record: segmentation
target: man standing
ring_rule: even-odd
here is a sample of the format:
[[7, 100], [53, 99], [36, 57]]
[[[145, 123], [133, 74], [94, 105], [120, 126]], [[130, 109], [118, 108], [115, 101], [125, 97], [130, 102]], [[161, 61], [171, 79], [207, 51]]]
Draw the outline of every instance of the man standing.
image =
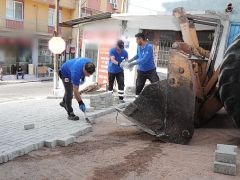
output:
[[121, 40], [119, 40], [115, 48], [110, 49], [109, 56], [110, 54], [110, 60], [108, 66], [108, 76], [109, 86], [108, 90], [112, 92], [113, 92], [113, 87], [115, 79], [116, 78], [118, 85], [118, 93], [119, 99], [121, 102], [125, 102], [123, 101], [124, 97], [124, 73], [122, 67], [120, 67], [120, 66], [123, 61], [128, 59], [128, 54], [126, 50], [124, 48], [124, 42]]
[[64, 107], [66, 110], [68, 114], [68, 119], [71, 120], [79, 120], [79, 117], [75, 115], [73, 111], [72, 104], [73, 93], [79, 105], [80, 110], [84, 112], [86, 111], [86, 108], [84, 103], [79, 93], [79, 85], [83, 83], [85, 76], [89, 77], [91, 75], [95, 72], [95, 66], [90, 59], [84, 58], [78, 58], [70, 60], [69, 60], [61, 66], [60, 70], [59, 71], [59, 76], [62, 80], [65, 90], [65, 92], [64, 97], [62, 102], [60, 102], [60, 106]]
[[159, 78], [156, 71], [156, 67], [154, 61], [153, 54], [153, 50], [152, 45], [151, 45], [146, 42], [146, 38], [144, 34], [143, 33], [139, 33], [135, 35], [137, 44], [138, 44], [137, 53], [137, 55], [128, 61], [128, 63], [127, 68], [131, 69], [136, 65], [138, 65], [137, 75], [136, 86], [136, 96], [138, 96], [141, 92], [144, 87], [145, 83], [147, 79], [152, 83], [159, 81]]

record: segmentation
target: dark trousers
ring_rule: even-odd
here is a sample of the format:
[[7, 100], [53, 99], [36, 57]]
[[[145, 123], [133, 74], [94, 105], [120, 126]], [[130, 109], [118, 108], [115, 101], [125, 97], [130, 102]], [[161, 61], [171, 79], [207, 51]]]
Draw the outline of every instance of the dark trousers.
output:
[[120, 100], [123, 100], [124, 98], [124, 72], [116, 73], [112, 73], [108, 72], [108, 83], [109, 81], [108, 85], [109, 85], [108, 89], [109, 91], [113, 91], [113, 87], [115, 79], [116, 78], [118, 85], [118, 95]]
[[16, 77], [18, 80], [18, 76], [22, 76], [22, 79], [24, 79], [24, 72], [18, 72], [16, 73]]
[[73, 112], [72, 104], [73, 92], [73, 88], [72, 84], [68, 78], [64, 78], [61, 73], [62, 72], [59, 72], [59, 76], [62, 80], [64, 87], [65, 91], [63, 99], [63, 102], [65, 106], [66, 112], [67, 110], [68, 115], [72, 112]]
[[159, 78], [157, 74], [156, 69], [152, 69], [154, 70], [145, 71], [147, 72], [139, 71], [139, 69], [137, 73], [136, 88], [136, 95], [139, 95], [144, 87], [145, 83], [147, 79], [152, 83], [159, 81]]

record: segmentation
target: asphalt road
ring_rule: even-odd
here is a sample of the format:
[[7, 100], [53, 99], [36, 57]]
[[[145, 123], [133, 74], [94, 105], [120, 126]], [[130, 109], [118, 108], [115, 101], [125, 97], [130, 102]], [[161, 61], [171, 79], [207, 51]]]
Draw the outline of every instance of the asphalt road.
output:
[[47, 97], [48, 95], [52, 95], [53, 82], [48, 82], [50, 81], [46, 82], [38, 82], [20, 83], [15, 84], [1, 85], [0, 88], [0, 103], [5, 102], [13, 101], [18, 100], [23, 100], [39, 98]]

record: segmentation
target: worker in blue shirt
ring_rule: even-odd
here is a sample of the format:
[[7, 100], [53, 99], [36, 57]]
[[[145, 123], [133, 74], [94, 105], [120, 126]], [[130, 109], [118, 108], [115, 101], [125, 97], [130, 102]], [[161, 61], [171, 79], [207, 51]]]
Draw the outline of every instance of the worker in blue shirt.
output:
[[135, 35], [137, 44], [138, 44], [137, 51], [137, 55], [128, 61], [127, 67], [128, 69], [132, 69], [135, 65], [138, 65], [137, 75], [136, 86], [136, 96], [138, 96], [141, 92], [144, 87], [145, 83], [147, 79], [152, 83], [159, 81], [159, 78], [156, 71], [156, 67], [154, 61], [153, 50], [152, 45], [151, 45], [147, 43], [145, 35], [143, 33], [139, 33]]
[[121, 102], [125, 102], [123, 101], [124, 97], [124, 72], [122, 66], [121, 68], [121, 63], [126, 60], [128, 59], [128, 54], [126, 50], [124, 48], [124, 43], [122, 40], [118, 40], [117, 43], [116, 47], [112, 48], [109, 53], [110, 58], [108, 66], [108, 90], [112, 92], [113, 92], [113, 87], [115, 79], [116, 78], [118, 85], [118, 93], [119, 99]]
[[77, 59], [73, 59], [69, 60], [62, 65], [59, 71], [59, 76], [62, 80], [65, 89], [65, 93], [62, 102], [60, 102], [60, 106], [64, 107], [66, 110], [68, 114], [68, 119], [71, 120], [79, 120], [79, 117], [75, 115], [73, 111], [72, 104], [73, 93], [79, 105], [80, 110], [84, 112], [86, 111], [86, 108], [84, 103], [79, 93], [79, 85], [83, 83], [86, 76], [88, 77], [94, 73], [95, 71], [95, 66], [90, 59], [84, 58], [75, 58]]

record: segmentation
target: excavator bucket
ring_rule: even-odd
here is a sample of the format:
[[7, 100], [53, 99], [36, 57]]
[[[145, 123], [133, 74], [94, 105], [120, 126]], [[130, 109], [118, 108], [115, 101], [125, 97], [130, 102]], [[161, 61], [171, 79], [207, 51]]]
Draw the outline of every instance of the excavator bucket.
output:
[[121, 114], [134, 123], [142, 129], [152, 135], [155, 135], [163, 141], [181, 144], [186, 144], [191, 138], [194, 132], [194, 122], [195, 100], [195, 95], [192, 64], [190, 60], [188, 60], [188, 56], [180, 52], [175, 49], [170, 49], [170, 55], [168, 69], [168, 76], [167, 80], [160, 81], [146, 86], [136, 100], [128, 105], [124, 110], [120, 112]]

